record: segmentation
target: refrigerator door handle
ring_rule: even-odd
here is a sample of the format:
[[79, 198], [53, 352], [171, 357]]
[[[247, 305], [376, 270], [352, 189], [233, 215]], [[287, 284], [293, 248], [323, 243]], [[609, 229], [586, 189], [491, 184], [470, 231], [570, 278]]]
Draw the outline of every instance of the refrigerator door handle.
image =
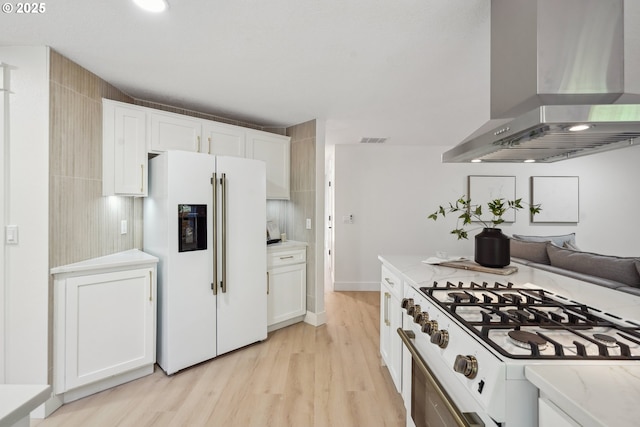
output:
[[227, 293], [226, 266], [226, 233], [227, 227], [226, 220], [227, 222], [226, 207], [227, 200], [226, 183], [226, 174], [222, 172], [221, 177], [221, 277], [221, 289], [223, 293]]
[[212, 265], [213, 271], [213, 282], [211, 283], [211, 287], [215, 296], [218, 292], [217, 259], [217, 241], [218, 237], [217, 228], [217, 187], [218, 183], [217, 178], [217, 174], [213, 173], [211, 178], [213, 202], [212, 203], [212, 218], [213, 228], [212, 226], [213, 240], [212, 245], [213, 261]]

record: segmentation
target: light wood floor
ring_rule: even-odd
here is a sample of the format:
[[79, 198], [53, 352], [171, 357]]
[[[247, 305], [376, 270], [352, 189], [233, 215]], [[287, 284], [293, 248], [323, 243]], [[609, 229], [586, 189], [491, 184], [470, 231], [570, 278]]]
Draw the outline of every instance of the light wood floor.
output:
[[405, 426], [405, 412], [400, 395], [396, 392], [387, 370], [380, 365], [379, 346], [379, 292], [327, 292], [326, 296], [327, 324], [317, 328], [301, 323], [271, 333], [266, 341], [220, 357], [170, 376], [157, 367], [154, 374], [65, 405], [45, 420], [32, 420], [31, 426], [45, 427], [156, 426], [289, 426], [304, 427]]

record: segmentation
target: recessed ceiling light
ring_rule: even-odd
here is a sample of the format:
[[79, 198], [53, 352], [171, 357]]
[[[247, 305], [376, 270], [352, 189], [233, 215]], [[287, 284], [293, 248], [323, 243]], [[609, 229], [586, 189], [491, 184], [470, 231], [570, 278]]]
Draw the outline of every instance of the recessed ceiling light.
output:
[[144, 10], [150, 12], [157, 13], [162, 12], [168, 8], [168, 4], [166, 0], [133, 0], [135, 4]]
[[535, 159], [528, 159], [524, 160], [524, 163], [531, 163], [535, 162]]
[[483, 161], [480, 159], [472, 159], [471, 162], [474, 163], [479, 163]]
[[582, 131], [590, 128], [591, 126], [585, 124], [581, 124], [579, 125], [575, 125], [568, 128], [569, 131], [573, 132]]

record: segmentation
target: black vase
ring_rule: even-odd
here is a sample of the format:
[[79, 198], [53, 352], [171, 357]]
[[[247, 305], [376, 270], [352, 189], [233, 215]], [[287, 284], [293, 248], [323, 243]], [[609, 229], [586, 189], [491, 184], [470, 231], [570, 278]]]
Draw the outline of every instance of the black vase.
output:
[[504, 267], [510, 264], [510, 241], [508, 237], [502, 233], [501, 229], [495, 228], [484, 228], [483, 231], [475, 236], [475, 262], [485, 267], [500, 268]]

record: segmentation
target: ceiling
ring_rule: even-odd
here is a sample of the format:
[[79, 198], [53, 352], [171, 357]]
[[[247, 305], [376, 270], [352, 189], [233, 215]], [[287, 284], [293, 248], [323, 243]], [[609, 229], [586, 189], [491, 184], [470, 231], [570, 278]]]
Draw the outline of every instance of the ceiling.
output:
[[387, 137], [389, 144], [455, 145], [489, 118], [489, 0], [189, 0], [168, 0], [171, 8], [163, 14], [149, 14], [140, 10], [129, 0], [57, 0], [45, 3], [46, 11], [40, 15], [3, 14], [0, 23], [0, 45], [47, 45], [133, 97], [249, 121], [264, 126], [284, 127], [316, 119], [326, 122], [326, 140], [328, 144], [357, 143], [363, 137]]

